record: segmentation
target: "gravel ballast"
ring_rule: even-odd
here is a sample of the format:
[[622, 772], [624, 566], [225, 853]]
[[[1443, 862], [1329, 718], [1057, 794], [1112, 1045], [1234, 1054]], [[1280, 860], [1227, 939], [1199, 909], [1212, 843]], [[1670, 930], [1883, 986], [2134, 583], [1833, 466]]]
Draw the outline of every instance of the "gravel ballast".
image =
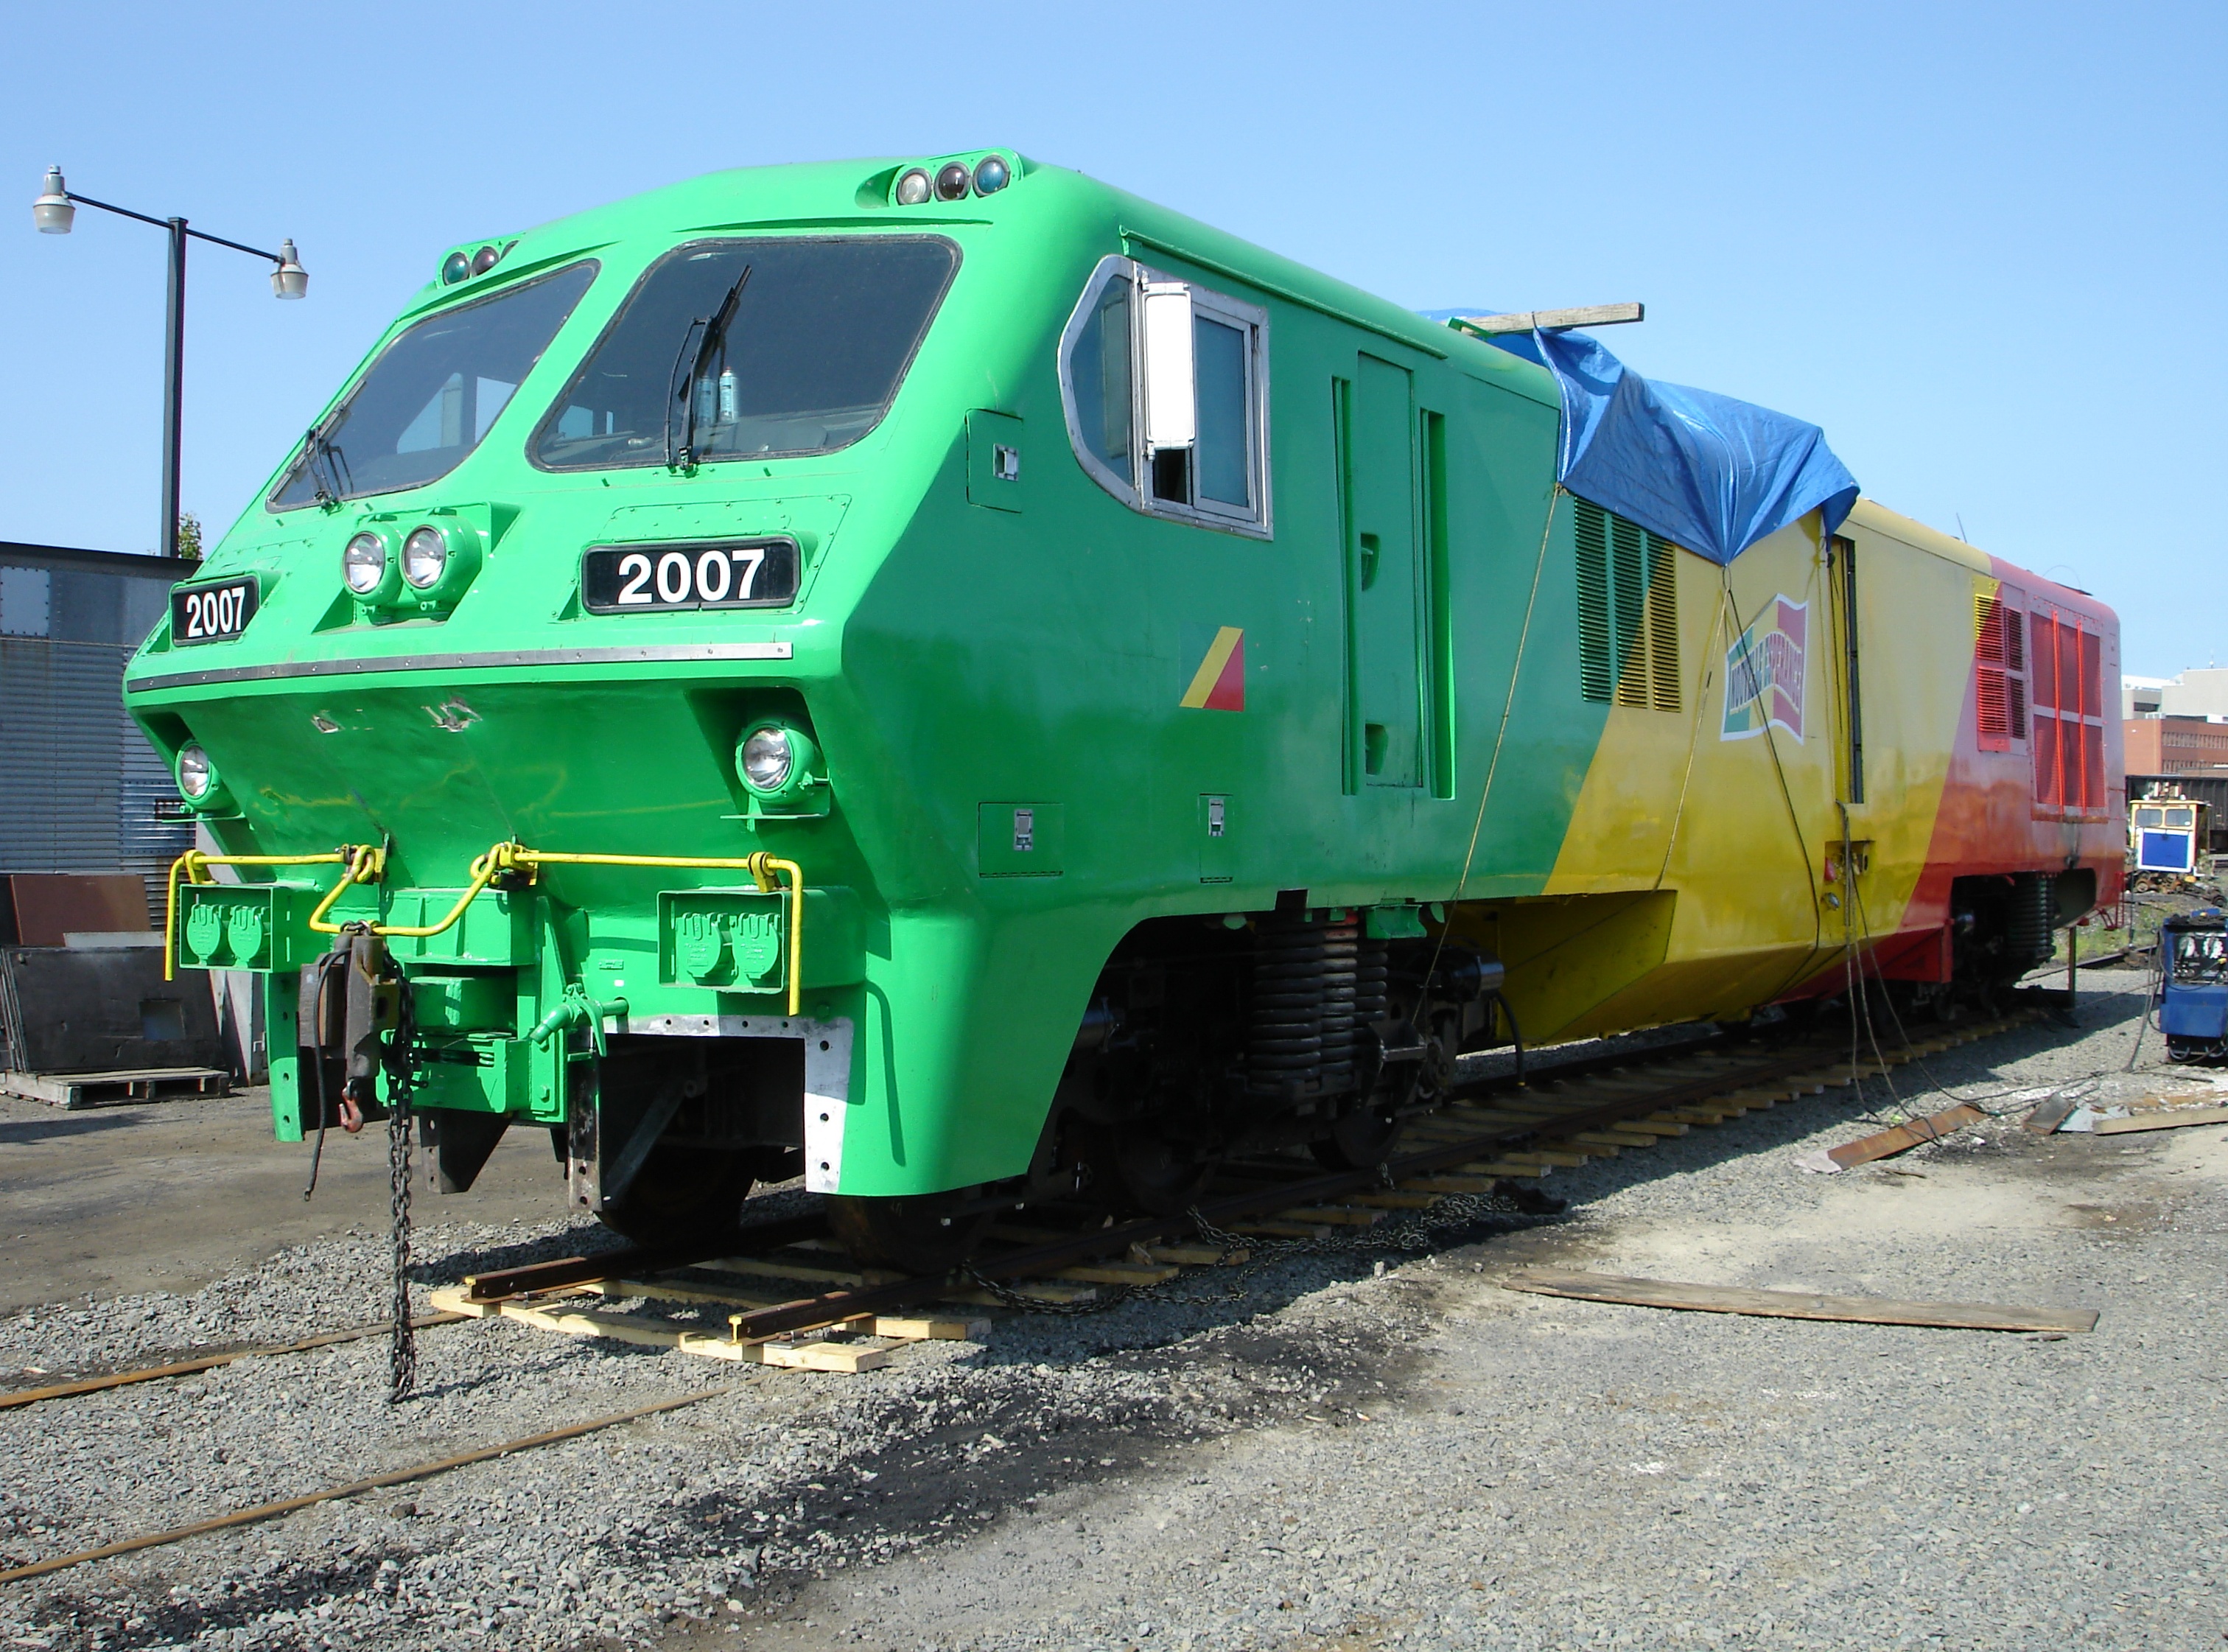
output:
[[[1837, 1176], [1806, 1174], [1802, 1159], [1902, 1116], [1882, 1083], [1789, 1105], [1550, 1179], [1573, 1207], [1560, 1221], [1451, 1235], [1429, 1253], [1296, 1258], [1255, 1271], [1240, 1302], [1212, 1274], [1094, 1316], [1002, 1318], [988, 1344], [930, 1344], [861, 1376], [781, 1373], [474, 1321], [420, 1334], [419, 1398], [387, 1406], [379, 1338], [0, 1413], [0, 1561], [18, 1565], [701, 1390], [703, 1402], [582, 1438], [222, 1534], [0, 1588], [0, 1641], [39, 1647], [931, 1646], [939, 1647], [2213, 1646], [2223, 1637], [2224, 1235], [2228, 1235], [2228, 1130], [2038, 1137], [2018, 1125], [2035, 1094], [2080, 1081], [2103, 1104], [2178, 1086], [2178, 1074], [2123, 1073], [2141, 1006], [2135, 976], [2087, 976], [2078, 1030], [2034, 1026], [1895, 1073], [1901, 1102], [1929, 1112], [1948, 1104], [1930, 1079], [2007, 1115], [1937, 1143]], [[0, 1388], [370, 1322], [383, 1305], [382, 1233], [306, 1244], [195, 1292], [54, 1303], [0, 1320]], [[1503, 1291], [1498, 1276], [1533, 1262], [1706, 1284], [2103, 1309], [2095, 1335], [2052, 1338], [1668, 1312]], [[561, 1219], [480, 1227], [468, 1198], [426, 1205], [417, 1248], [429, 1280], [609, 1242]]]

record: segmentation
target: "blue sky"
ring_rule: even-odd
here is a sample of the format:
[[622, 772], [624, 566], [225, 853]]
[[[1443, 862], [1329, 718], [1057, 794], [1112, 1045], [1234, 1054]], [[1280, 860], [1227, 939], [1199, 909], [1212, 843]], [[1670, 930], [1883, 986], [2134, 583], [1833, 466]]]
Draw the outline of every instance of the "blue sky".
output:
[[2110, 600], [2123, 616], [2125, 669], [2160, 675], [2228, 656], [2228, 547], [2206, 502], [2222, 494], [2228, 9], [2216, 4], [1341, 6], [1031, 7], [419, 4], [52, 8], [17, 16], [0, 150], [21, 203], [0, 216], [0, 537], [139, 551], [157, 537], [163, 236], [88, 211], [67, 240], [35, 235], [28, 208], [47, 163], [62, 162], [75, 189], [266, 247], [293, 235], [313, 276], [308, 303], [278, 304], [253, 259], [196, 247], [190, 285], [185, 503], [216, 528], [228, 522], [444, 248], [722, 166], [1006, 145], [1106, 178], [1418, 309], [1476, 302], [1518, 308], [1641, 298], [1650, 319], [1604, 336], [1640, 371], [1745, 397], [1817, 421], [1873, 497]]

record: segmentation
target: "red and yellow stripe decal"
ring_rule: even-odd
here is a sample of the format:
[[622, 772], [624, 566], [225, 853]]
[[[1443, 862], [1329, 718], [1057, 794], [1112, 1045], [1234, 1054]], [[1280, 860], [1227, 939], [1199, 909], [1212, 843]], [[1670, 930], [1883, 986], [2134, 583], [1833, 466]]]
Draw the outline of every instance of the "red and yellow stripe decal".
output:
[[1245, 709], [1245, 666], [1242, 627], [1221, 626], [1207, 650], [1179, 704], [1184, 708], [1239, 711]]

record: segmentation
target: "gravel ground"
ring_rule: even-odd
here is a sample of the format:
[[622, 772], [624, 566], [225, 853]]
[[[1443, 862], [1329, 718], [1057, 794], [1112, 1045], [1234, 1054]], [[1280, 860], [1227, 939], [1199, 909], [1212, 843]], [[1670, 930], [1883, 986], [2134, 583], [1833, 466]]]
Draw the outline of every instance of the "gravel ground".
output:
[[[1884, 1085], [1785, 1107], [1554, 1178], [1573, 1210], [1553, 1224], [1457, 1235], [1427, 1254], [1302, 1258], [1256, 1271], [1241, 1303], [1211, 1278], [1098, 1316], [1002, 1320], [988, 1346], [938, 1344], [857, 1378], [778, 1373], [555, 1337], [498, 1320], [440, 1328], [420, 1336], [421, 1398], [387, 1408], [377, 1339], [0, 1414], [0, 1564], [35, 1559], [700, 1389], [704, 1402], [567, 1444], [0, 1590], [0, 1640], [30, 1647], [2193, 1647], [2222, 1640], [2224, 1316], [2218, 1288], [2228, 1227], [2228, 1131], [2035, 1137], [2016, 1123], [2033, 1093], [2084, 1080], [2102, 1105], [2174, 1084], [2156, 1070], [2122, 1076], [2140, 1006], [2133, 976], [2087, 976], [2078, 1032], [2036, 1027], [1896, 1074], [1904, 1103], [1934, 1109], [1933, 1081], [2009, 1115], [1946, 1142], [1837, 1177], [1805, 1174], [1800, 1158], [1899, 1115]], [[0, 1320], [0, 1386], [212, 1343], [272, 1341], [377, 1316], [381, 1241], [370, 1233], [311, 1243], [195, 1293], [75, 1301]], [[1722, 1284], [2102, 1309], [2097, 1334], [2058, 1339], [1661, 1312], [1502, 1291], [1498, 1277], [1530, 1261]], [[455, 1222], [419, 1234], [429, 1277], [578, 1248], [592, 1229]]]

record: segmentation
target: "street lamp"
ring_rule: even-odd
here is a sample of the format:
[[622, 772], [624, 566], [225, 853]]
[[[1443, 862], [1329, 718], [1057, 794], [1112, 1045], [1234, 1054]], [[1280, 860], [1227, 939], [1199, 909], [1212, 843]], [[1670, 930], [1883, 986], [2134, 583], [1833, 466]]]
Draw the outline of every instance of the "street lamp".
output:
[[284, 240], [276, 254], [191, 228], [183, 216], [159, 219], [70, 192], [59, 165], [48, 169], [42, 192], [33, 203], [34, 223], [40, 234], [69, 234], [78, 206], [91, 207], [168, 230], [170, 240], [163, 441], [162, 554], [176, 555], [180, 513], [180, 472], [183, 315], [187, 244], [189, 237], [267, 259], [273, 265], [271, 279], [275, 298], [295, 300], [305, 297], [308, 278], [291, 238]]

